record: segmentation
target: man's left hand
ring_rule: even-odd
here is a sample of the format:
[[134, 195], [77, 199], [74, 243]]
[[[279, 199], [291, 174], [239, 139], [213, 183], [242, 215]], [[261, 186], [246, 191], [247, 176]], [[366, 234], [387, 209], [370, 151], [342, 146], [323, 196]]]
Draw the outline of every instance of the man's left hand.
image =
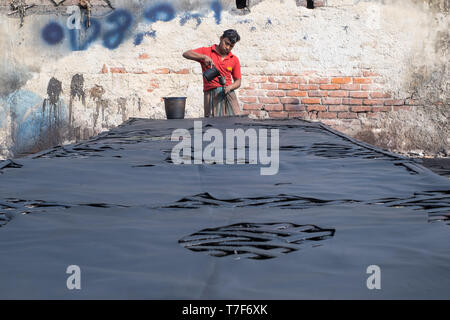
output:
[[232, 91], [232, 87], [231, 86], [227, 86], [226, 88], [225, 86], [224, 93], [226, 94], [230, 93]]

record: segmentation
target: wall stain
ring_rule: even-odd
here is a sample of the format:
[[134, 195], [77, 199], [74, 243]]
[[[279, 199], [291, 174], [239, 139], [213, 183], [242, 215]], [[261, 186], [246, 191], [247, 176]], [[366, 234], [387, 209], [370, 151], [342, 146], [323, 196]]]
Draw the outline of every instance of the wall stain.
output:
[[73, 103], [75, 99], [76, 98], [77, 98], [82, 101], [83, 105], [85, 106], [86, 104], [84, 88], [84, 78], [82, 74], [75, 74], [72, 78], [70, 87], [71, 89], [70, 99], [69, 110], [69, 124], [70, 128], [72, 126], [73, 118]]
[[107, 100], [101, 99], [105, 92], [105, 90], [102, 86], [98, 85], [95, 85], [94, 87], [90, 89], [89, 93], [91, 98], [95, 101], [96, 105], [96, 111], [94, 114], [94, 123], [93, 127], [95, 128], [97, 125], [99, 114], [101, 109], [102, 116], [101, 121], [102, 119], [102, 123], [105, 119], [104, 116], [104, 112], [107, 107], [108, 107], [109, 101]]
[[117, 99], [118, 107], [118, 114], [122, 113], [122, 120], [124, 123], [127, 119], [127, 115], [126, 111], [127, 107], [126, 108], [127, 101], [128, 100], [122, 97]]
[[64, 133], [62, 132], [63, 124], [61, 114], [62, 116], [62, 104], [60, 100], [61, 93], [63, 92], [62, 87], [62, 82], [53, 77], [49, 81], [47, 88], [47, 92], [48, 98], [44, 99], [42, 106], [42, 115], [39, 132], [39, 140], [35, 147], [40, 150], [57, 145], [63, 140]]

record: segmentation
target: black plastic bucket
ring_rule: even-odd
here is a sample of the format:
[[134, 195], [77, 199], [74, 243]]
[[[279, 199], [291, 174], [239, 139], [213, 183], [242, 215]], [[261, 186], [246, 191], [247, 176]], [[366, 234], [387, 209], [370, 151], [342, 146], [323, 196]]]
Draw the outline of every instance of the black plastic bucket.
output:
[[186, 97], [164, 97], [165, 108], [166, 114], [167, 119], [184, 119], [185, 113], [185, 111]]

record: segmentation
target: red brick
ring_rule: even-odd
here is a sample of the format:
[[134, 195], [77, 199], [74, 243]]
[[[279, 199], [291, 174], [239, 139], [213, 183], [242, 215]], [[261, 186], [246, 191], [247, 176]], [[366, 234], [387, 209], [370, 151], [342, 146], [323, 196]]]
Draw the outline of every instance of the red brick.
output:
[[322, 104], [326, 105], [329, 104], [334, 104], [334, 105], [338, 104], [342, 104], [342, 99], [338, 98], [323, 98], [322, 100]]
[[328, 97], [348, 97], [349, 93], [348, 91], [330, 91], [328, 95], [330, 96]]
[[323, 7], [325, 6], [325, 2], [322, 0], [315, 0], [314, 2], [314, 6], [315, 8], [319, 7]]
[[308, 91], [308, 96], [311, 97], [326, 97], [328, 96], [328, 92], [326, 91]]
[[288, 112], [282, 111], [280, 112], [269, 112], [269, 117], [274, 118], [284, 118], [288, 117]]
[[375, 91], [373, 90], [377, 90], [380, 88], [376, 85], [372, 85], [362, 84], [361, 86], [361, 90], [366, 91], [371, 91], [369, 90]]
[[305, 112], [289, 112], [288, 114], [289, 118], [305, 118], [307, 115], [307, 113]]
[[171, 73], [180, 74], [189, 74], [190, 72], [190, 70], [188, 69], [181, 69], [177, 71], [171, 71]]
[[295, 98], [282, 98], [280, 99], [281, 103], [288, 104], [298, 104], [300, 103], [299, 99]]
[[255, 97], [240, 97], [239, 100], [245, 103], [255, 103], [257, 102], [257, 98]]
[[126, 69], [122, 67], [112, 67], [111, 69], [110, 67], [110, 72], [113, 73], [126, 73]]
[[282, 83], [288, 83], [290, 82], [288, 77], [277, 77], [272, 76], [268, 77], [269, 82]]
[[350, 99], [344, 98], [342, 102], [342, 104], [356, 105], [360, 105], [364, 102], [363, 101], [362, 99]]
[[364, 99], [363, 102], [364, 105], [383, 105], [383, 100], [366, 99]]
[[371, 92], [370, 95], [370, 97], [375, 99], [382, 98], [389, 98], [391, 97], [390, 93], [376, 92]]
[[353, 83], [356, 84], [370, 84], [372, 83], [372, 79], [368, 78], [353, 78]]
[[306, 97], [307, 93], [308, 92], [304, 91], [293, 90], [291, 91], [287, 91], [286, 94], [287, 96], [292, 97]]
[[263, 106], [262, 104], [244, 104], [243, 107], [244, 110], [261, 110]]
[[367, 112], [371, 111], [371, 107], [369, 106], [352, 106], [351, 109], [352, 112]]
[[263, 106], [263, 110], [270, 111], [283, 111], [283, 105], [281, 104], [266, 104]]
[[330, 80], [329, 78], [311, 78], [313, 79], [309, 79], [308, 83], [311, 84], [327, 84], [331, 81]]
[[330, 105], [328, 108], [329, 111], [338, 111], [342, 112], [343, 111], [347, 111], [349, 110], [349, 106], [339, 105]]
[[251, 89], [251, 90], [253, 89], [257, 89], [257, 84], [253, 83], [247, 83], [240, 88], [246, 90]]
[[306, 109], [308, 112], [313, 111], [327, 111], [327, 107], [322, 105], [314, 105], [316, 106], [312, 105], [314, 106], [306, 106]]
[[390, 100], [387, 100], [383, 103], [388, 106], [392, 105], [397, 106], [406, 104], [404, 103], [406, 102], [402, 99], [394, 99]]
[[158, 74], [169, 74], [169, 69], [167, 68], [161, 68], [153, 70], [153, 73]]
[[299, 90], [318, 90], [319, 88], [319, 86], [317, 85], [299, 85]]
[[267, 82], [268, 78], [269, 77], [263, 76], [250, 76], [252, 77], [248, 77], [248, 81], [252, 83], [263, 83]]
[[263, 112], [256, 110], [248, 110], [246, 111], [248, 115], [253, 115], [257, 117], [260, 117]]
[[361, 85], [357, 84], [342, 84], [341, 87], [342, 90], [357, 91], [361, 90]]
[[268, 83], [266, 84], [260, 84], [260, 88], [263, 89], [270, 90], [274, 90], [278, 89], [278, 85], [275, 83]]
[[350, 92], [350, 97], [359, 98], [367, 98], [369, 97], [369, 93], [367, 92]]
[[289, 77], [289, 81], [287, 82], [292, 83], [303, 84], [307, 84], [307, 80], [303, 78], [299, 77]]
[[404, 105], [400, 106], [393, 106], [393, 110], [396, 111], [411, 111], [412, 109], [412, 107], [408, 105]]
[[318, 118], [323, 119], [335, 119], [337, 117], [337, 113], [335, 112], [319, 112], [318, 114]]
[[246, 96], [264, 96], [265, 92], [266, 91], [260, 90], [240, 90], [239, 93], [239, 95]]
[[296, 104], [285, 104], [284, 106], [284, 110], [289, 111], [304, 111], [305, 109], [304, 105]]
[[273, 97], [260, 97], [258, 98], [260, 103], [269, 104], [276, 104], [280, 103], [280, 102], [279, 98]]
[[292, 83], [279, 83], [278, 85], [278, 89], [283, 90], [289, 90], [298, 89], [298, 84]]
[[390, 106], [372, 106], [372, 112], [387, 112], [392, 110], [392, 107]]
[[143, 53], [139, 55], [138, 59], [149, 59], [149, 55], [147, 53]]
[[306, 99], [302, 99], [302, 103], [305, 104], [320, 104], [321, 100], [320, 98], [304, 98]]
[[331, 83], [336, 84], [347, 84], [351, 83], [351, 78], [349, 77], [336, 77], [331, 79]]
[[267, 94], [268, 97], [284, 97], [286, 93], [284, 92], [286, 91], [282, 91], [276, 90], [278, 91], [272, 90], [274, 91], [268, 91]]
[[320, 84], [320, 89], [323, 90], [336, 90], [340, 89], [341, 86], [338, 84], [322, 84], [321, 86]]
[[339, 112], [338, 114], [338, 118], [349, 119], [356, 119], [358, 118], [357, 113], [351, 112]]
[[159, 83], [157, 81], [153, 80], [150, 82], [150, 86], [152, 90], [153, 89], [159, 88]]

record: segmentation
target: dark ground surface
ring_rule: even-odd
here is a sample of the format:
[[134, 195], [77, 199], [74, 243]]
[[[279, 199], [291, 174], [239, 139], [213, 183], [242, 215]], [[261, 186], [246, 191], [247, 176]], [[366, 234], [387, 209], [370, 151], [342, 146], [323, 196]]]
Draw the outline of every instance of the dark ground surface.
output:
[[[119, 127], [84, 142], [55, 148], [22, 158], [0, 162], [0, 299], [247, 299], [450, 299], [450, 180], [434, 173], [413, 160], [390, 153], [347, 137], [320, 124], [297, 120], [251, 120], [247, 118], [232, 117], [219, 119], [201, 119], [204, 131], [214, 128], [223, 132], [227, 129], [278, 129], [280, 136], [280, 165], [278, 175], [264, 176], [260, 175], [261, 164], [249, 164], [243, 159], [236, 159], [235, 164], [174, 165], [170, 152], [177, 143], [169, 138], [175, 129], [184, 128], [192, 133], [195, 119], [171, 120], [131, 119]], [[66, 269], [70, 264], [81, 267], [82, 290], [68, 291]], [[366, 285], [368, 277], [367, 268], [373, 265], [380, 266], [382, 290], [369, 290]]]

